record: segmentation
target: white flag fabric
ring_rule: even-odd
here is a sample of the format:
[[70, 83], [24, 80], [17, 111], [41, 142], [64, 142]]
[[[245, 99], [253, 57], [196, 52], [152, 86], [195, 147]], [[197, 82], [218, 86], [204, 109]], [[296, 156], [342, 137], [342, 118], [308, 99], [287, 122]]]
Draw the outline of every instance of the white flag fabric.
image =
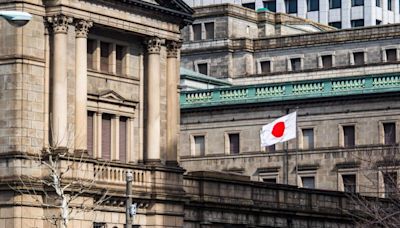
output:
[[264, 147], [272, 145], [273, 145], [279, 142], [284, 142], [294, 138], [296, 138], [296, 126], [297, 112], [294, 112], [279, 118], [273, 121], [273, 122], [263, 126], [261, 132], [260, 130], [261, 146]]

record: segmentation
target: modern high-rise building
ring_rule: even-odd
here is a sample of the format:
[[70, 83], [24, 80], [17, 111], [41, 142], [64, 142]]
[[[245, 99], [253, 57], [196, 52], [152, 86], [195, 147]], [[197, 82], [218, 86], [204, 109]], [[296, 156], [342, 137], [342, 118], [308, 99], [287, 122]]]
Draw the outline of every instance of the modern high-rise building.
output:
[[265, 8], [273, 12], [281, 12], [312, 20], [339, 28], [346, 28], [375, 25], [397, 23], [399, 22], [400, 12], [399, 1], [395, 0], [185, 0], [186, 3], [193, 7], [205, 6], [206, 5], [228, 3], [236, 4], [253, 9]]

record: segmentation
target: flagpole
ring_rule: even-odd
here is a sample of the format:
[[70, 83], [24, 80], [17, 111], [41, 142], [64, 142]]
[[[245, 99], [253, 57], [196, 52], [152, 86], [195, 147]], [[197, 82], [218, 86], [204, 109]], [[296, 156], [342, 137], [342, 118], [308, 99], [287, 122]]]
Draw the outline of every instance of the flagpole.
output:
[[285, 142], [284, 143], [284, 152], [285, 150], [284, 163], [285, 168], [284, 170], [285, 174], [284, 172], [284, 184], [288, 185], [288, 176], [289, 170], [288, 163], [289, 165], [288, 158], [288, 141], [287, 141]]
[[299, 181], [298, 177], [299, 179], [298, 172], [298, 152], [299, 148], [298, 137], [298, 130], [297, 126], [298, 120], [298, 111], [299, 107], [296, 107], [296, 136], [296, 153], [295, 164], [296, 180], [296, 186], [299, 186], [298, 179]]

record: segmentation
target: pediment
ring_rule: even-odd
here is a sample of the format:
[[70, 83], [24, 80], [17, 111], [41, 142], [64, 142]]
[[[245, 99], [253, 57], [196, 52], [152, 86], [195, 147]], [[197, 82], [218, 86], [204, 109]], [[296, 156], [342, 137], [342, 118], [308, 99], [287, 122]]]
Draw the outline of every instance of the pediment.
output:
[[125, 100], [125, 98], [120, 95], [116, 92], [112, 90], [104, 90], [99, 93], [99, 99], [102, 100], [106, 100], [114, 102], [124, 102]]

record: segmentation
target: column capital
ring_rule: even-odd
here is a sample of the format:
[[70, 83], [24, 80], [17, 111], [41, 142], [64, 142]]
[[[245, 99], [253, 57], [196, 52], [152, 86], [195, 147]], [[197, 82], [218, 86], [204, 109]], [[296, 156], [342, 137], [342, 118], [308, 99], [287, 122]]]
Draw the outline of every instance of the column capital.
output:
[[50, 24], [53, 31], [53, 33], [65, 33], [65, 35], [68, 31], [68, 26], [73, 22], [73, 18], [72, 17], [61, 14], [57, 14], [59, 15], [55, 15], [47, 17], [47, 22]]
[[151, 37], [145, 41], [146, 47], [147, 45], [147, 50], [148, 54], [160, 54], [161, 48], [161, 46], [164, 40], [158, 37]]
[[178, 41], [167, 41], [167, 58], [177, 58], [178, 56], [178, 52], [182, 45], [182, 42]]
[[88, 20], [81, 19], [77, 19], [75, 22], [76, 39], [77, 38], [87, 38], [88, 33], [90, 28], [93, 26], [93, 22]]

